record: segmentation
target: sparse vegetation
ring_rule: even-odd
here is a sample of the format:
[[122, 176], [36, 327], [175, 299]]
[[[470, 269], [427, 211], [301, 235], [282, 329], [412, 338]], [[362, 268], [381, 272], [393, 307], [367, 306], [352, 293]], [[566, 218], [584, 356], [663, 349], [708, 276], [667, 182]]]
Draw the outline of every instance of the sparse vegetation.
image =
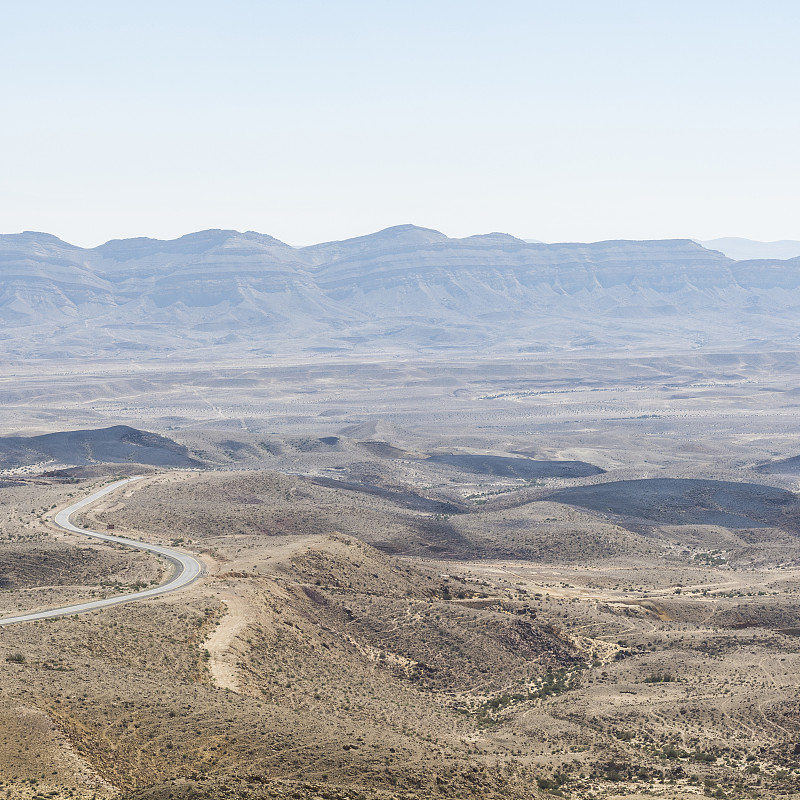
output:
[[[799, 730], [794, 714], [800, 647], [794, 610], [800, 592], [789, 503], [767, 504], [764, 517], [786, 527], [727, 528], [682, 520], [665, 494], [649, 520], [557, 502], [554, 494], [571, 486], [614, 485], [622, 478], [685, 477], [691, 465], [692, 497], [706, 514], [755, 513], [740, 497], [704, 495], [710, 481], [756, 485], [765, 478], [740, 466], [755, 461], [744, 442], [759, 418], [730, 413], [725, 393], [714, 390], [713, 418], [642, 413], [647, 403], [663, 402], [662, 388], [618, 386], [607, 408], [577, 370], [545, 406], [540, 395], [463, 385], [433, 425], [414, 415], [401, 443], [352, 411], [289, 423], [276, 399], [268, 427], [243, 409], [236, 426], [218, 434], [198, 426], [172, 432], [195, 455], [226, 470], [162, 472], [133, 492], [86, 510], [79, 524], [176, 545], [206, 557], [210, 575], [183, 594], [58, 621], [5, 628], [0, 638], [5, 673], [0, 708], [0, 778], [11, 796], [145, 800], [243, 798], [282, 800], [423, 800], [434, 797], [528, 800], [534, 797], [672, 797], [789, 798], [796, 789]], [[155, 585], [166, 568], [150, 556], [50, 535], [46, 515], [121, 471], [113, 466], [106, 473], [16, 477], [0, 498], [0, 598], [5, 614]], [[541, 449], [552, 460], [582, 459], [604, 465], [610, 474], [528, 481], [424, 461], [435, 448], [513, 454]], [[375, 396], [394, 404], [407, 402], [377, 377]], [[763, 452], [785, 448], [785, 431], [774, 440], [765, 432]], [[632, 418], [610, 433], [603, 414], [621, 415]], [[771, 489], [787, 490], [791, 479], [769, 477]], [[211, 402], [251, 402], [242, 393], [227, 401], [220, 392]], [[703, 439], [709, 418], [719, 427]]]
[[6, 661], [9, 662], [19, 664], [24, 664], [27, 660], [24, 654], [20, 652], [16, 652], [11, 654], [6, 657]]
[[644, 683], [668, 683], [677, 679], [669, 672], [660, 672], [647, 675], [644, 679]]

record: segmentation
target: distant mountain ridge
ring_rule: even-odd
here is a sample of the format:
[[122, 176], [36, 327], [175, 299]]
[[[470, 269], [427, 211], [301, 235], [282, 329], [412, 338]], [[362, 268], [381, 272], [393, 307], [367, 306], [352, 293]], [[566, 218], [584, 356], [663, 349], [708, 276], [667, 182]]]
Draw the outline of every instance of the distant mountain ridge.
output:
[[211, 347], [221, 357], [293, 353], [396, 354], [449, 352], [518, 353], [600, 348], [709, 347], [722, 343], [748, 346], [794, 340], [800, 297], [800, 259], [740, 263], [688, 239], [548, 244], [528, 242], [500, 232], [454, 240], [432, 229], [403, 224], [363, 237], [296, 248], [263, 233], [208, 230], [165, 241], [145, 238], [114, 240], [90, 249], [79, 248], [46, 233], [0, 235], [0, 358], [142, 358], [175, 355], [206, 357]]
[[762, 260], [766, 259], [783, 260], [800, 257], [800, 241], [794, 240], [783, 240], [768, 242], [757, 241], [738, 237], [725, 237], [713, 240], [699, 241], [697, 242], [707, 248], [720, 251], [725, 255], [736, 260]]

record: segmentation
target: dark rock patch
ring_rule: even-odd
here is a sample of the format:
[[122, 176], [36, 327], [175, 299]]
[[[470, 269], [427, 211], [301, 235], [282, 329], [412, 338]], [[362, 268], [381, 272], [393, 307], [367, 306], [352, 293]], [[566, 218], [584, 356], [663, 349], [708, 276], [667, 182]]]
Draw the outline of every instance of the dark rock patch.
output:
[[313, 484], [329, 488], [341, 489], [373, 495], [389, 501], [408, 509], [444, 515], [464, 513], [463, 509], [453, 503], [427, 498], [411, 492], [404, 492], [394, 491], [370, 484], [356, 483], [321, 477], [312, 478]]
[[641, 479], [562, 489], [548, 496], [547, 500], [573, 505], [610, 515], [649, 521], [664, 525], [696, 524], [721, 526], [731, 528], [797, 527], [793, 520], [800, 508], [797, 496], [786, 490], [757, 484], [695, 479]]
[[532, 479], [552, 477], [563, 478], [577, 478], [603, 474], [604, 470], [594, 465], [580, 461], [539, 460], [498, 456], [465, 454], [435, 454], [425, 460], [434, 463], [445, 464], [468, 472], [505, 477]]
[[413, 457], [411, 454], [384, 441], [360, 441], [357, 445], [366, 450], [372, 454], [380, 458], [392, 459]]
[[764, 463], [755, 467], [755, 471], [767, 474], [784, 474], [793, 475], [800, 474], [800, 456], [795, 456], [785, 459]]

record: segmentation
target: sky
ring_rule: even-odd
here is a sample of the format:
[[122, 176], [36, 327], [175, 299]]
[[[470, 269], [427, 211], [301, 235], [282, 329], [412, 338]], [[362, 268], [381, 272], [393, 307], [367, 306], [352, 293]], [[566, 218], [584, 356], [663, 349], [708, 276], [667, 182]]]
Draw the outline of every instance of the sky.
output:
[[498, 231], [545, 241], [742, 236], [759, 240], [800, 239], [800, 50], [800, 4], [793, 0], [635, 0], [457, 0], [226, 1], [139, 0], [135, 3], [79, 0], [0, 0], [0, 233], [42, 230], [84, 247], [131, 235], [170, 238], [206, 228], [257, 230], [297, 246], [360, 235], [398, 224], [413, 223], [459, 236]]

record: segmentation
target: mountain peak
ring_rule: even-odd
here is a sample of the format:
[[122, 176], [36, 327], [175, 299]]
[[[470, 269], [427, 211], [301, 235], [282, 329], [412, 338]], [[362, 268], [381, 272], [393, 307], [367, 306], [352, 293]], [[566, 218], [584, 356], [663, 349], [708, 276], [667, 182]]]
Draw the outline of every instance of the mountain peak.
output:
[[0, 234], [0, 243], [6, 248], [12, 251], [20, 251], [39, 248], [48, 250], [57, 249], [80, 250], [81, 248], [64, 241], [54, 235], [45, 232], [29, 231], [13, 234]]
[[403, 224], [386, 228], [370, 234], [345, 240], [340, 244], [351, 243], [374, 242], [388, 242], [405, 245], [415, 245], [449, 240], [446, 235], [437, 230], [418, 226], [411, 224]]
[[256, 251], [277, 247], [289, 250], [290, 246], [271, 236], [251, 231], [244, 233], [235, 230], [221, 229], [211, 229], [187, 234], [173, 240], [162, 240], [143, 237], [111, 240], [93, 250], [105, 258], [121, 262], [152, 257], [156, 255], [188, 256], [197, 255], [224, 248], [228, 253], [243, 251], [250, 254]]
[[379, 231], [371, 235], [396, 234], [406, 234], [408, 233], [432, 235], [439, 237], [448, 238], [438, 230], [415, 225], [410, 223], [406, 223], [388, 227]]
[[164, 240], [142, 237], [111, 240], [93, 249], [104, 257], [123, 261], [151, 256], [158, 253], [171, 254], [192, 254], [204, 252], [222, 244], [232, 236], [237, 235], [237, 231], [231, 230], [212, 229], [187, 234], [176, 239]]
[[491, 232], [489, 233], [472, 235], [461, 240], [462, 242], [496, 244], [507, 244], [524, 245], [528, 242], [510, 234], [499, 232]]
[[449, 241], [446, 235], [438, 231], [409, 224], [404, 224], [387, 228], [374, 233], [339, 241], [329, 242], [302, 248], [303, 255], [310, 260], [311, 264], [316, 265], [351, 257], [361, 257], [378, 252], [399, 250]]

